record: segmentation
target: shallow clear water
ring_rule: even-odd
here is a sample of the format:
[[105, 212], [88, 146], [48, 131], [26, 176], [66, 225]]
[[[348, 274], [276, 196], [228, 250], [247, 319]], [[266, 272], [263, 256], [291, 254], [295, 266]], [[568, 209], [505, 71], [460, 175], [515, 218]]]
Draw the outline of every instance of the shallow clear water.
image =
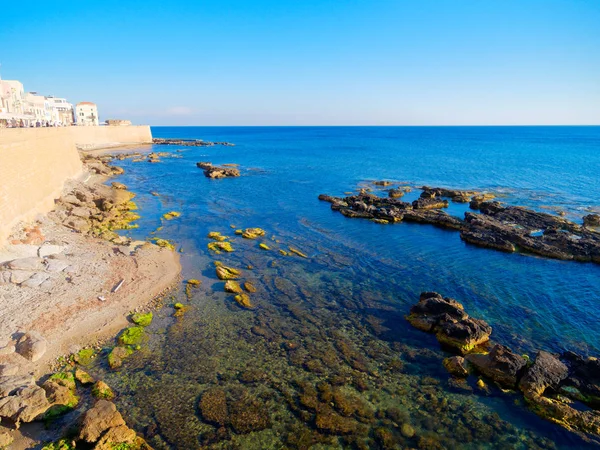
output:
[[[600, 354], [600, 265], [557, 261], [478, 248], [461, 242], [458, 233], [420, 224], [383, 225], [344, 217], [316, 198], [320, 194], [342, 195], [379, 179], [421, 185], [490, 190], [504, 194], [501, 201], [543, 209], [557, 206], [575, 221], [600, 206], [600, 127], [276, 127], [153, 127], [153, 136], [235, 142], [235, 147], [192, 147], [154, 146], [154, 150], [174, 153], [157, 164], [127, 160], [119, 163], [127, 172], [118, 179], [135, 192], [142, 219], [130, 235], [139, 239], [155, 236], [172, 239], [182, 251], [183, 276], [204, 281], [188, 301], [182, 291], [173, 295], [191, 306], [182, 318], [174, 319], [169, 297], [150, 329], [150, 341], [117, 372], [104, 375], [120, 392], [118, 403], [129, 412], [131, 422], [158, 448], [193, 448], [203, 445], [219, 448], [292, 448], [385, 447], [384, 430], [390, 430], [393, 445], [424, 447], [430, 439], [448, 448], [522, 448], [583, 446], [577, 438], [536, 417], [522, 406], [518, 395], [450, 390], [441, 361], [445, 356], [434, 338], [411, 328], [403, 318], [422, 290], [434, 290], [460, 300], [471, 315], [487, 320], [494, 328], [492, 338], [521, 352], [574, 350], [586, 354]], [[306, 398], [328, 403], [327, 393], [311, 394], [324, 380], [338, 392], [365, 402], [374, 414], [349, 414], [359, 427], [350, 432], [315, 433], [315, 414]], [[218, 387], [226, 392], [229, 410], [241, 408], [271, 419], [264, 430], [247, 434], [243, 427], [210, 425], [197, 402], [208, 389]], [[215, 259], [244, 270], [244, 279], [251, 279], [259, 290], [251, 296], [255, 310], [241, 310], [214, 274]], [[265, 228], [268, 238], [256, 241], [232, 237], [233, 253], [216, 255], [207, 249], [209, 230], [234, 236], [231, 226]], [[198, 161], [240, 164], [241, 178], [209, 181], [194, 164]], [[282, 256], [276, 251], [291, 244], [310, 257]], [[415, 427], [418, 437], [405, 438], [399, 430], [403, 422]], [[161, 222], [162, 213], [181, 210], [181, 218]], [[451, 203], [450, 213], [462, 215], [466, 206]], [[257, 243], [267, 242], [272, 251], [259, 250]]]

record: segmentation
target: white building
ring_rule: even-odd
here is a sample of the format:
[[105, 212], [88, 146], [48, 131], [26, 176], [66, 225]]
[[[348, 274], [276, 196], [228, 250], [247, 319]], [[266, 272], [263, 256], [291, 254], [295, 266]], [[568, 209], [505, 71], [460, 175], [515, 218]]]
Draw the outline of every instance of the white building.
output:
[[99, 126], [98, 112], [96, 104], [89, 102], [81, 102], [76, 105], [76, 121], [78, 126]]
[[73, 124], [74, 120], [73, 113], [73, 105], [69, 103], [66, 99], [49, 96], [46, 98], [50, 107], [52, 110], [52, 115], [57, 125], [65, 126], [69, 126]]

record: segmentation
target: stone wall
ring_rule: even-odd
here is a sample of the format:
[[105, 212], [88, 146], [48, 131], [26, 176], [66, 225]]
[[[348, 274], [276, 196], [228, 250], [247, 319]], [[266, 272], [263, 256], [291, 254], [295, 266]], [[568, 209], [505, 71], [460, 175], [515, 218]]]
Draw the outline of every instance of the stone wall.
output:
[[59, 197], [65, 183], [68, 179], [77, 177], [83, 172], [77, 148], [90, 149], [147, 143], [152, 140], [149, 126], [131, 126], [129, 127], [79, 127], [55, 128], [0, 129], [0, 246], [4, 243], [14, 226], [20, 221], [33, 219], [37, 214], [49, 212], [53, 207], [55, 199]]

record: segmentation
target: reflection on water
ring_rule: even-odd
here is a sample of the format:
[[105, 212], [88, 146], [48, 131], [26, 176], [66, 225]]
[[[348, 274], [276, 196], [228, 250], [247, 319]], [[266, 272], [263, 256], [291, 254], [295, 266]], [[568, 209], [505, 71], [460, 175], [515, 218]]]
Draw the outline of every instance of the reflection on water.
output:
[[[156, 236], [173, 239], [182, 250], [184, 277], [204, 281], [189, 300], [181, 289], [156, 314], [148, 344], [133, 355], [119, 372], [108, 372], [102, 375], [120, 393], [117, 402], [132, 423], [155, 448], [361, 448], [526, 448], [583, 447], [582, 441], [526, 411], [519, 396], [476, 387], [476, 378], [461, 386], [450, 381], [440, 362], [445, 356], [434, 337], [411, 328], [403, 317], [422, 290], [435, 290], [460, 299], [472, 316], [484, 318], [494, 327], [493, 337], [527, 353], [539, 348], [599, 353], [596, 325], [600, 315], [596, 302], [600, 281], [599, 266], [512, 255], [466, 246], [456, 233], [418, 224], [381, 225], [359, 220], [347, 220], [316, 199], [318, 193], [342, 194], [370, 177], [415, 181], [414, 172], [405, 177], [401, 159], [380, 163], [378, 172], [372, 155], [364, 158], [354, 150], [342, 150], [345, 166], [332, 166], [341, 156], [334, 150], [318, 153], [313, 146], [298, 154], [286, 133], [240, 130], [238, 135], [194, 135], [199, 138], [233, 141], [237, 148], [186, 148], [181, 159], [165, 159], [159, 164], [123, 162], [127, 172], [120, 180], [137, 193], [142, 219], [134, 236], [143, 238], [161, 225], [160, 216], [170, 210], [182, 211], [182, 217], [165, 223]], [[254, 310], [241, 309], [215, 275], [213, 262], [217, 260], [243, 271], [242, 279], [252, 281], [259, 291], [251, 295]], [[209, 158], [215, 163], [240, 162], [243, 174], [239, 179], [207, 180], [194, 162]], [[234, 253], [215, 255], [207, 250], [209, 230], [231, 236]], [[235, 235], [231, 227], [263, 227], [268, 235], [262, 240], [247, 240]], [[430, 182], [455, 187], [484, 188], [459, 184], [452, 176], [440, 183], [441, 173], [432, 173]], [[174, 319], [171, 304], [178, 301], [191, 305], [182, 317]], [[293, 245], [310, 257], [284, 256], [277, 251]], [[373, 136], [371, 146], [389, 148], [388, 136]], [[319, 129], [322, 150], [328, 148], [326, 133]], [[451, 213], [461, 215], [465, 206], [454, 204]], [[314, 142], [292, 130], [299, 142]], [[258, 248], [260, 242], [269, 243], [269, 252]], [[519, 198], [507, 193], [507, 202]], [[254, 166], [264, 171], [243, 170]]]

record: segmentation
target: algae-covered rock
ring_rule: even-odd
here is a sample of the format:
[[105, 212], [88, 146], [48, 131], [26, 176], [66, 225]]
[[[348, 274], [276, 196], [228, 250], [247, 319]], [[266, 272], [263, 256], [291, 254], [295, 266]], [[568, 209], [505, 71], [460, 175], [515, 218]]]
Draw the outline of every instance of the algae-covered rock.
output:
[[76, 368], [75, 373], [75, 379], [81, 383], [82, 385], [86, 385], [94, 383], [94, 378], [88, 373], [80, 368]]
[[212, 239], [216, 241], [222, 241], [220, 242], [227, 240], [227, 237], [220, 234], [222, 233], [214, 231], [208, 233], [208, 238]]
[[171, 211], [161, 216], [166, 220], [171, 220], [175, 218], [177, 218], [181, 216], [181, 213], [176, 211]]
[[135, 327], [130, 327], [124, 330], [118, 339], [119, 344], [124, 345], [135, 345], [139, 344], [143, 341], [145, 334], [144, 327], [140, 326], [133, 326]]
[[74, 358], [77, 363], [85, 366], [90, 364], [92, 360], [95, 356], [95, 350], [90, 348], [88, 349], [83, 349], [81, 350], [76, 354]]
[[260, 243], [259, 246], [261, 249], [266, 250], [270, 250], [270, 248], [267, 244], [263, 243]]
[[289, 249], [290, 252], [299, 256], [303, 258], [308, 258], [308, 256], [296, 248], [290, 246]]
[[230, 402], [230, 423], [235, 432], [242, 434], [258, 431], [268, 428], [271, 424], [269, 413], [264, 402], [245, 395], [238, 401], [234, 401]]
[[289, 254], [289, 253], [282, 249], [279, 249], [279, 253], [284, 256], [288, 256]]
[[133, 350], [128, 347], [117, 346], [112, 350], [108, 356], [108, 362], [111, 369], [115, 369], [121, 367], [123, 363], [123, 360], [132, 354]]
[[159, 238], [152, 238], [151, 241], [153, 241], [155, 245], [156, 245], [162, 248], [167, 248], [170, 250], [175, 250], [175, 245], [170, 241], [165, 239]]
[[200, 286], [201, 282], [200, 280], [194, 279], [190, 279], [185, 282], [188, 284], [196, 287], [199, 286]]
[[253, 306], [251, 303], [250, 298], [248, 294], [242, 293], [235, 296], [235, 298], [236, 302], [245, 308], [252, 308]]
[[92, 388], [92, 394], [95, 398], [99, 399], [110, 400], [114, 398], [114, 393], [110, 387], [106, 383], [102, 381], [97, 381]]
[[[48, 443], [43, 446], [41, 450], [76, 450], [76, 445], [75, 441], [64, 438], [54, 442]], [[3, 448], [2, 444], [0, 442], [0, 448]]]
[[255, 293], [257, 290], [255, 286], [250, 282], [245, 282], [243, 286], [246, 291], [251, 293]]
[[208, 245], [208, 249], [213, 251], [217, 253], [218, 254], [222, 251], [229, 252], [233, 252], [234, 250], [230, 242], [224, 241], [217, 241], [215, 242], [210, 242]]
[[237, 229], [233, 232], [237, 235], [243, 235], [244, 231], [245, 230], [239, 229]]
[[259, 228], [248, 228], [244, 230], [243, 229], [242, 236], [243, 237], [247, 239], [256, 239], [265, 235], [266, 233], [263, 229]]
[[153, 315], [152, 311], [147, 313], [136, 313], [132, 315], [131, 319], [135, 324], [140, 326], [142, 327], [146, 327], [150, 325], [153, 319]]
[[403, 436], [407, 438], [411, 438], [415, 436], [416, 433], [414, 429], [410, 424], [407, 423], [403, 423], [401, 427], [401, 432]]
[[454, 356], [452, 357], [448, 357], [443, 360], [443, 365], [449, 373], [457, 377], [467, 377], [469, 372], [468, 371], [465, 359], [460, 356]]
[[225, 291], [228, 292], [237, 294], [241, 294], [243, 291], [238, 282], [237, 282], [233, 280], [227, 280], [224, 287]]
[[225, 280], [238, 279], [241, 274], [241, 272], [237, 269], [229, 267], [222, 265], [216, 267], [216, 273], [218, 278], [222, 280]]
[[49, 380], [54, 382], [69, 389], [74, 391], [76, 387], [74, 372], [57, 372], [49, 377]]
[[229, 418], [226, 395], [224, 390], [220, 388], [211, 388], [203, 394], [199, 403], [199, 408], [203, 419], [207, 422], [222, 426], [228, 423]]

